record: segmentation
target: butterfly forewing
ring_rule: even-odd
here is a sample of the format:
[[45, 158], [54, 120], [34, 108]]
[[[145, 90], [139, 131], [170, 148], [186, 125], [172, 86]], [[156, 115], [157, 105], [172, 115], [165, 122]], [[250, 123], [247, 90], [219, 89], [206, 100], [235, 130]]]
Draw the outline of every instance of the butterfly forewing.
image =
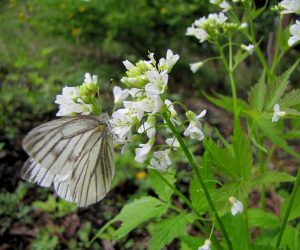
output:
[[90, 116], [79, 116], [77, 117], [62, 118], [44, 124], [30, 131], [23, 141], [23, 146], [30, 158], [25, 164], [21, 172], [21, 176], [27, 180], [44, 186], [48, 186], [54, 183], [54, 188], [58, 195], [66, 200], [75, 202], [80, 206], [87, 206], [100, 200], [106, 195], [110, 188], [114, 173], [113, 155], [112, 136], [105, 123], [102, 119]]

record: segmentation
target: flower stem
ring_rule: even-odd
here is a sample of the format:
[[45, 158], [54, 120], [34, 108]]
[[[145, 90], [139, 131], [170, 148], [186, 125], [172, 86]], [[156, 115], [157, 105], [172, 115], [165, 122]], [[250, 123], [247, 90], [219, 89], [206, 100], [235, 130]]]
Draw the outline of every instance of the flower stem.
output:
[[291, 196], [289, 201], [288, 206], [284, 215], [283, 220], [281, 224], [280, 231], [277, 239], [276, 246], [278, 248], [279, 248], [283, 234], [285, 230], [288, 220], [291, 210], [295, 200], [296, 194], [299, 188], [300, 184], [300, 168], [299, 166], [295, 183], [294, 184]]
[[203, 179], [199, 170], [199, 167], [195, 161], [193, 154], [192, 154], [188, 148], [188, 147], [176, 128], [172, 123], [170, 119], [167, 114], [168, 113], [162, 113], [162, 115], [167, 123], [167, 124], [175, 136], [179, 143], [185, 155], [192, 167], [203, 190], [205, 196], [212, 212], [215, 217], [218, 224], [222, 232], [229, 249], [232, 249], [232, 245], [226, 230], [219, 216], [217, 211], [211, 198], [208, 190]]
[[[185, 196], [181, 191], [180, 191], [173, 185], [161, 174], [156, 170], [153, 170], [154, 174], [158, 176], [167, 186], [171, 188], [176, 195], [183, 200], [190, 209], [200, 218], [202, 217], [200, 213], [198, 211], [193, 205]], [[217, 249], [223, 249], [222, 247], [214, 235], [209, 232], [208, 231], [201, 223], [197, 223], [197, 225], [202, 232], [204, 232], [207, 238], [211, 238], [213, 243], [216, 245]]]

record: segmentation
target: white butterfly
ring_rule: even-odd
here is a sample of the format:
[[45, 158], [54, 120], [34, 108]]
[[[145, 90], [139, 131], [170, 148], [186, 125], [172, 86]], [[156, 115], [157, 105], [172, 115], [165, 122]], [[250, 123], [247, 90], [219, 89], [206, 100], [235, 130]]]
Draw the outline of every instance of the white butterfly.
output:
[[108, 122], [109, 116], [105, 113], [99, 117], [87, 116], [66, 117], [54, 120], [41, 125], [31, 130], [23, 141], [23, 147], [30, 157], [24, 165], [21, 171], [21, 175], [24, 179], [44, 187], [48, 187], [53, 184], [56, 193], [62, 198], [68, 201], [74, 202], [81, 207], [85, 207], [101, 200], [107, 194], [110, 189], [114, 174], [113, 149], [113, 139], [110, 131]]

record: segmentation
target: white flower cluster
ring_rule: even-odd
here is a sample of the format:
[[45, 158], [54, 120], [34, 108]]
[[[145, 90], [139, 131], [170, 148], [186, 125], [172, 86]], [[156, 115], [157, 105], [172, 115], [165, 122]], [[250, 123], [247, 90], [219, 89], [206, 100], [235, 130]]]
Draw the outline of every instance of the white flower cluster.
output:
[[84, 81], [82, 85], [78, 87], [69, 87], [65, 86], [62, 90], [62, 95], [57, 95], [56, 98], [55, 103], [59, 105], [59, 110], [56, 115], [59, 116], [72, 116], [76, 114], [87, 115], [92, 112], [92, 106], [87, 100], [85, 93], [92, 93], [98, 90], [97, 79], [96, 75], [91, 76], [88, 72], [87, 74], [86, 72]]
[[[134, 65], [127, 60], [123, 62], [127, 70], [126, 75], [121, 80], [128, 88], [123, 90], [117, 86], [113, 90], [116, 105], [122, 105], [124, 106], [114, 112], [110, 120], [110, 124], [112, 132], [115, 136], [115, 142], [122, 146], [121, 152], [124, 152], [133, 138], [134, 133], [144, 134], [149, 138], [147, 142], [138, 146], [135, 151], [135, 160], [141, 163], [145, 162], [149, 155], [155, 142], [157, 123], [161, 113], [167, 112], [173, 124], [177, 124], [177, 113], [171, 101], [163, 98], [168, 85], [169, 73], [179, 58], [179, 55], [175, 54], [169, 49], [165, 58], [161, 58], [157, 63], [152, 52], [149, 55], [149, 61], [141, 60]], [[171, 150], [176, 150], [179, 146], [178, 141], [174, 138], [167, 138], [165, 142], [168, 149], [154, 152], [150, 163], [149, 167], [164, 171], [171, 165], [171, 161], [169, 157]], [[202, 127], [199, 119], [206, 114], [202, 112], [200, 116], [196, 116], [192, 111], [187, 114], [190, 124], [183, 134], [197, 140], [203, 139]]]
[[[281, 2], [280, 1], [279, 8], [281, 9], [281, 13], [284, 14], [292, 14], [290, 13], [300, 14], [300, 1], [298, 0], [285, 0]], [[289, 30], [291, 34], [291, 36], [288, 41], [289, 46], [293, 46], [295, 44], [300, 41], [300, 21], [297, 20], [295, 24], [291, 25]]]

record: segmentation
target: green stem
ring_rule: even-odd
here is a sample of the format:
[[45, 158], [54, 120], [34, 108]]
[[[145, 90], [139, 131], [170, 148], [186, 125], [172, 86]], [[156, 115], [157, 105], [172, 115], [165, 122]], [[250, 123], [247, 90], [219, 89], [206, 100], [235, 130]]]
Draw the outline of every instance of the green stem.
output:
[[291, 210], [295, 200], [296, 194], [299, 188], [300, 184], [300, 168], [299, 166], [296, 179], [288, 205], [287, 209], [284, 215], [283, 220], [281, 224], [280, 231], [277, 239], [276, 246], [278, 248], [279, 248], [283, 234], [285, 230], [288, 220]]
[[222, 49], [219, 44], [217, 44], [221, 57], [222, 60], [230, 79], [231, 88], [233, 101], [234, 117], [234, 123], [236, 124], [238, 120], [239, 114], [238, 116], [237, 103], [237, 93], [235, 79], [233, 73], [233, 61], [232, 48], [232, 44], [231, 37], [229, 37], [229, 43], [228, 41], [229, 47], [229, 63], [227, 62], [226, 57]]
[[[155, 170], [153, 170], [154, 174], [156, 174], [167, 186], [171, 188], [176, 195], [183, 200], [190, 209], [200, 218], [202, 217], [201, 215], [193, 205], [185, 196], [184, 194], [175, 187], [165, 178], [159, 172]], [[197, 223], [197, 225], [201, 231], [205, 233], [206, 237], [208, 238], [210, 237], [210, 233], [201, 223]], [[216, 245], [217, 249], [223, 249], [222, 247], [214, 235], [212, 235], [212, 242]]]
[[206, 198], [210, 208], [213, 213], [220, 228], [222, 232], [229, 249], [232, 249], [232, 244], [230, 240], [226, 230], [219, 216], [217, 211], [211, 198], [208, 190], [203, 179], [199, 170], [199, 167], [195, 161], [193, 154], [190, 151], [184, 140], [182, 138], [177, 130], [166, 113], [162, 113], [162, 115], [167, 123], [167, 124], [175, 136], [179, 143], [185, 155], [192, 167], [203, 190], [204, 194]]
[[[265, 173], [265, 169], [263, 161], [263, 151], [259, 149], [258, 150], [258, 156], [259, 172], [260, 176], [261, 176]], [[266, 189], [266, 185], [264, 184], [262, 184], [260, 198], [260, 203], [261, 209], [265, 210], [265, 203]], [[263, 145], [263, 139], [260, 139], [259, 142], [260, 145]]]

